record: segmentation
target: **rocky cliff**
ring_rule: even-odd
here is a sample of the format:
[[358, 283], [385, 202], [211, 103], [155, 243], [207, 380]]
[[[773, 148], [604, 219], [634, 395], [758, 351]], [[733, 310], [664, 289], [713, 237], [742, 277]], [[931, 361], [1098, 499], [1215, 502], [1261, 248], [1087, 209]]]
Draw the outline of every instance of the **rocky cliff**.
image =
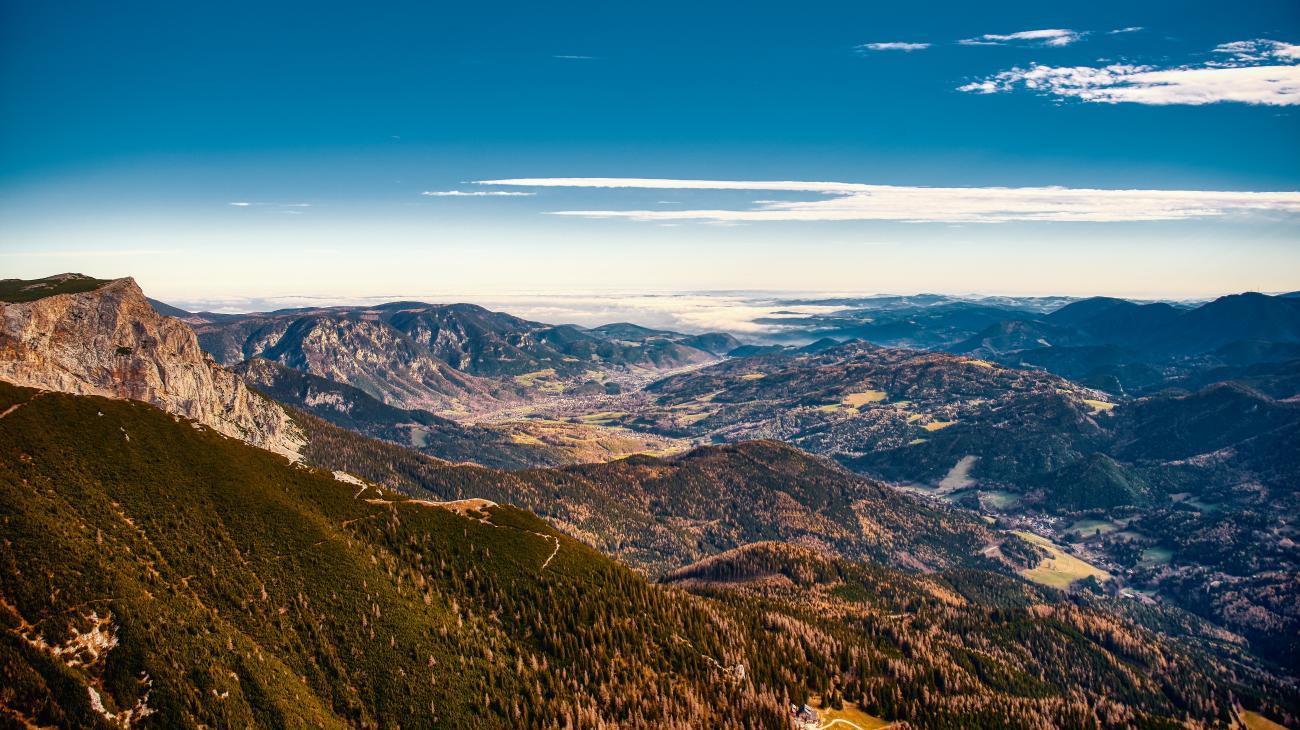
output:
[[132, 278], [114, 280], [90, 291], [54, 295], [19, 303], [0, 302], [0, 378], [18, 385], [77, 394], [89, 394], [148, 402], [168, 412], [197, 421], [222, 433], [295, 460], [305, 441], [300, 429], [292, 422], [281, 407], [249, 390], [241, 378], [213, 362], [201, 349], [194, 333], [185, 323], [156, 313]]

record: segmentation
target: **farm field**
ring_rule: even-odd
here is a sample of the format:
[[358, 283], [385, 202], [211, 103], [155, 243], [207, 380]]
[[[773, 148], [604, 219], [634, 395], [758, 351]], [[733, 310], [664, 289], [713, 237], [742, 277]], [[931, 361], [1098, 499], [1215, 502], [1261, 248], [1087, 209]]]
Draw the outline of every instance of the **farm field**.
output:
[[981, 492], [983, 499], [991, 506], [1000, 510], [1010, 509], [1018, 505], [1021, 500], [1020, 495], [1004, 490], [986, 490]]
[[844, 396], [842, 402], [851, 407], [858, 408], [867, 404], [881, 402], [887, 399], [887, 395], [884, 391], [874, 390], [868, 390], [868, 391], [849, 393]]
[[1143, 551], [1141, 560], [1138, 565], [1145, 567], [1167, 563], [1171, 561], [1173, 556], [1173, 551], [1167, 548], [1159, 547], [1152, 547]]
[[938, 485], [939, 489], [945, 491], [953, 491], [973, 486], [975, 482], [969, 475], [970, 471], [978, 457], [971, 455], [962, 457], [948, 472]]
[[1105, 534], [1115, 531], [1118, 527], [1116, 524], [1108, 520], [1093, 518], [1086, 518], [1077, 521], [1063, 531], [1069, 533], [1078, 532], [1087, 537], [1091, 536], [1098, 531]]
[[1111, 578], [1110, 574], [1066, 552], [1060, 547], [1043, 537], [1026, 531], [1013, 531], [1016, 535], [1050, 552], [1053, 556], [1043, 559], [1036, 567], [1019, 571], [1022, 576], [1039, 584], [1066, 590], [1074, 581], [1092, 576], [1103, 582]]

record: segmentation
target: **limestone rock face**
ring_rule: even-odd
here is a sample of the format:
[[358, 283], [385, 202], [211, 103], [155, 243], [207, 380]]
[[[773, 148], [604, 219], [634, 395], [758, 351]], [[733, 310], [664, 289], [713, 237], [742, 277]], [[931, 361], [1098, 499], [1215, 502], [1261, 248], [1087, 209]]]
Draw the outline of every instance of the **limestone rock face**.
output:
[[281, 407], [251, 391], [240, 377], [213, 362], [200, 348], [195, 334], [184, 322], [157, 314], [133, 279], [125, 277], [88, 292], [54, 295], [24, 303], [0, 303], [0, 378], [18, 385], [64, 392], [143, 401], [205, 425], [219, 432], [296, 460], [306, 438]]

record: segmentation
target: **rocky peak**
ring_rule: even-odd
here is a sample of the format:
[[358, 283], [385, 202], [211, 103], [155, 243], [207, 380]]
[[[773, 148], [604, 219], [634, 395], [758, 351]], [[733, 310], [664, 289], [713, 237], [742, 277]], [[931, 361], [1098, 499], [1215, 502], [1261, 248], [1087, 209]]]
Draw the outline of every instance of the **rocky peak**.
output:
[[143, 401], [205, 425], [217, 431], [294, 459], [306, 440], [281, 407], [249, 390], [242, 378], [218, 365], [200, 348], [195, 333], [183, 322], [157, 313], [132, 278], [116, 279], [90, 291], [57, 294], [19, 303], [0, 302], [0, 379], [24, 386], [64, 392]]

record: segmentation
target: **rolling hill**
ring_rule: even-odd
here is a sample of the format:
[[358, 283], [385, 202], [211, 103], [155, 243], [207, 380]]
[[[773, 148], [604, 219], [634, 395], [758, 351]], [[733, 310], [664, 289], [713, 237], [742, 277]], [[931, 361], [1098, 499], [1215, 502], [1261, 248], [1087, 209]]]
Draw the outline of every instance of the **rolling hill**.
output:
[[982, 521], [951, 508], [926, 503], [850, 473], [831, 463], [776, 442], [754, 442], [699, 449], [670, 458], [635, 456], [606, 463], [505, 473], [471, 466], [453, 465], [389, 444], [378, 443], [304, 415], [298, 417], [309, 436], [306, 458], [329, 469], [346, 471], [409, 494], [445, 500], [482, 497], [527, 508], [589, 544], [652, 575], [659, 575], [698, 559], [751, 542], [775, 539], [812, 545], [832, 553], [921, 569], [978, 564], [995, 570], [997, 565], [979, 554], [994, 538]]

